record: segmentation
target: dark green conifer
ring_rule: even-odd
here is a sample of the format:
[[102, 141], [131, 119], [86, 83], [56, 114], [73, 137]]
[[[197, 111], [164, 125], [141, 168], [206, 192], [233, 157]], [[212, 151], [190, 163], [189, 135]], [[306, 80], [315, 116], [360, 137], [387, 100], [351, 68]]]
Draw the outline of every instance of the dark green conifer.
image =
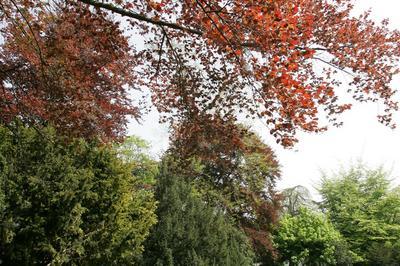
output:
[[149, 228], [157, 221], [154, 213], [155, 207], [152, 192], [141, 188], [141, 180], [132, 175], [131, 165], [123, 162], [113, 149], [93, 143], [77, 140], [66, 142], [56, 136], [55, 131], [48, 127], [40, 132], [19, 125], [13, 127], [13, 131], [0, 126], [0, 187], [1, 191], [0, 242], [0, 257], [4, 265], [118, 265], [131, 264], [143, 251], [142, 244], [148, 234]]
[[205, 265], [252, 265], [253, 255], [251, 248], [245, 235], [231, 224], [221, 212], [214, 208], [205, 204], [202, 200], [200, 195], [189, 182], [182, 177], [178, 176], [168, 169], [173, 163], [165, 161], [162, 164], [158, 178], [158, 184], [156, 192], [156, 197], [159, 202], [157, 213], [159, 220], [158, 224], [152, 229], [149, 239], [145, 242], [145, 251], [143, 257], [143, 265]]

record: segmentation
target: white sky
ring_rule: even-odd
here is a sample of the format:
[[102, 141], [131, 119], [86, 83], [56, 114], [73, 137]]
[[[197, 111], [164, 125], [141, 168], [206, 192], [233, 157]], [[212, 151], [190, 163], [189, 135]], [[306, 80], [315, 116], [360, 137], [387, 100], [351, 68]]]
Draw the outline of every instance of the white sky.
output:
[[[355, 104], [352, 109], [341, 117], [345, 125], [340, 128], [330, 128], [326, 133], [318, 134], [300, 133], [299, 138], [299, 143], [291, 150], [284, 149], [274, 143], [274, 139], [268, 134], [266, 129], [256, 121], [252, 123], [254, 127], [263, 138], [275, 151], [282, 167], [282, 178], [278, 185], [279, 188], [291, 187], [299, 184], [308, 187], [315, 194], [313, 188], [318, 182], [321, 176], [321, 170], [328, 172], [336, 170], [342, 165], [346, 166], [360, 159], [372, 167], [383, 165], [391, 173], [395, 183], [400, 185], [400, 114], [396, 114], [396, 121], [399, 129], [392, 130], [378, 123], [376, 117], [380, 107], [374, 104]], [[168, 147], [168, 130], [166, 126], [158, 124], [158, 115], [154, 112], [143, 118], [144, 122], [141, 126], [134, 122], [129, 125], [129, 133], [137, 135], [149, 141], [152, 145], [154, 154], [158, 155]], [[389, 17], [391, 27], [400, 30], [400, 0], [356, 0], [356, 12], [372, 8], [372, 17], [378, 21]], [[394, 89], [400, 89], [400, 76], [393, 81]]]

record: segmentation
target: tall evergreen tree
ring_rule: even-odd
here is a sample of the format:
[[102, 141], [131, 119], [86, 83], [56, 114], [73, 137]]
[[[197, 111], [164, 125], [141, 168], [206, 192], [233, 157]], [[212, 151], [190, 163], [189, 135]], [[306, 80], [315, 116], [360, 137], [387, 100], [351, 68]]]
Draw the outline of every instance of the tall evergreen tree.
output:
[[244, 234], [230, 223], [223, 213], [214, 208], [209, 206], [203, 201], [198, 193], [185, 178], [177, 176], [168, 168], [175, 168], [176, 166], [167, 159], [163, 162], [158, 179], [158, 183], [156, 191], [156, 197], [159, 202], [157, 213], [160, 222], [152, 229], [150, 236], [145, 244], [145, 250], [142, 265], [252, 265], [253, 256], [250, 244]]

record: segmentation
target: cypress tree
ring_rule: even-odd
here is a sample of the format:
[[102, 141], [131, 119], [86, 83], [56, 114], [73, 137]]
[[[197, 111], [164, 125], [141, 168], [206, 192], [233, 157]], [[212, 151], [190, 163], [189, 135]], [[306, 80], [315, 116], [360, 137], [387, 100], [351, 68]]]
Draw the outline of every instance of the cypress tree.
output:
[[156, 212], [158, 216], [159, 222], [151, 231], [150, 237], [145, 241], [145, 250], [142, 263], [144, 265], [225, 265], [252, 265], [253, 255], [251, 248], [246, 237], [243, 232], [233, 226], [223, 213], [208, 205], [202, 200], [200, 195], [186, 179], [175, 174], [168, 169], [177, 167], [167, 159], [161, 165], [156, 192], [156, 197], [159, 202], [159, 204]]

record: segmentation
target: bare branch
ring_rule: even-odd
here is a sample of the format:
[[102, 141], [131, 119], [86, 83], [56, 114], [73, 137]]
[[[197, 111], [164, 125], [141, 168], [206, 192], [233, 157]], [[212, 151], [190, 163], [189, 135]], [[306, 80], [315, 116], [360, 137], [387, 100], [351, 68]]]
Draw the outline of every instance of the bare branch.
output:
[[313, 59], [320, 61], [334, 68], [344, 72], [345, 73], [353, 77], [354, 77], [356, 76], [352, 73], [348, 71], [343, 68], [336, 65], [330, 62], [318, 57], [313, 57]]

